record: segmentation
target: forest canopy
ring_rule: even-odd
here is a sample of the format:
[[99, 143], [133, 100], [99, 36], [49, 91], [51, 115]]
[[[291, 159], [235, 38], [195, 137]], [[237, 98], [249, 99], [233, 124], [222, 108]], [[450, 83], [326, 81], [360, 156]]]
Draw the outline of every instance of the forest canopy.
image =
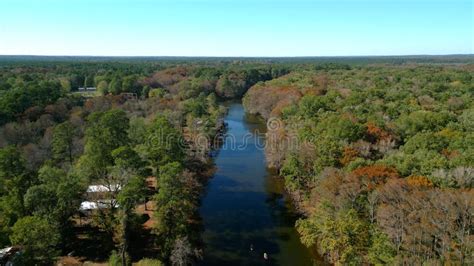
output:
[[474, 138], [472, 125], [474, 102], [474, 78], [472, 65], [458, 66], [411, 65], [407, 66], [372, 66], [343, 69], [293, 71], [289, 74], [251, 87], [243, 99], [248, 112], [259, 114], [270, 121], [280, 120], [278, 128], [269, 128], [267, 135], [267, 159], [270, 165], [279, 169], [287, 188], [305, 215], [296, 225], [304, 244], [318, 250], [329, 262], [339, 264], [404, 264], [441, 263], [468, 264], [473, 261], [472, 215], [474, 204], [473, 184], [474, 180]]
[[[213, 166], [212, 151], [217, 146], [211, 141], [225, 130], [223, 100], [242, 100], [247, 112], [259, 115], [269, 122], [266, 137], [266, 157], [268, 166], [276, 169], [301, 216], [296, 225], [302, 243], [321, 254], [328, 262], [336, 264], [473, 264], [474, 162], [474, 62], [472, 56], [420, 57], [264, 58], [64, 58], [0, 57], [0, 247], [13, 246], [23, 248], [18, 264], [51, 264], [68, 255], [117, 265], [131, 262], [180, 265], [197, 262], [202, 256], [201, 224], [198, 210], [204, 186]], [[87, 206], [97, 206], [93, 211], [82, 211]], [[204, 135], [205, 143], [195, 141]]]

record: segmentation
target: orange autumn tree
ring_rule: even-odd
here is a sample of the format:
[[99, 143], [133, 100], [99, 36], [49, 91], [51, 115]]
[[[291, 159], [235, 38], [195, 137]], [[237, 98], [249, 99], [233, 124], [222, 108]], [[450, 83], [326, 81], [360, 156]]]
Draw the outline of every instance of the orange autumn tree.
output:
[[341, 164], [345, 166], [349, 164], [352, 161], [359, 156], [359, 152], [355, 149], [351, 147], [344, 147], [344, 149], [342, 157], [340, 160]]
[[367, 128], [367, 133], [372, 142], [376, 142], [380, 140], [386, 140], [390, 138], [391, 138], [390, 134], [386, 131], [376, 125], [372, 122], [369, 122], [366, 124]]
[[413, 176], [409, 176], [406, 180], [407, 180], [407, 184], [414, 187], [424, 188], [428, 188], [433, 187], [433, 183], [426, 177], [425, 176], [411, 175]]
[[370, 166], [366, 166], [358, 168], [352, 171], [351, 174], [362, 182], [366, 186], [368, 190], [372, 190], [379, 185], [383, 184], [389, 179], [395, 179], [400, 177], [396, 169], [387, 166], [381, 165], [372, 165]]

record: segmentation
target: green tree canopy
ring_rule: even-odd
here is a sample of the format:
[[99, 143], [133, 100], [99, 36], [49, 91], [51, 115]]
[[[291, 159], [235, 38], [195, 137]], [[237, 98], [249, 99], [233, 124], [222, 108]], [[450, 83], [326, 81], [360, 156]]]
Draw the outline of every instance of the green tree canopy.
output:
[[21, 246], [24, 248], [25, 256], [30, 263], [34, 263], [35, 261], [45, 263], [51, 263], [58, 254], [57, 246], [60, 238], [57, 228], [46, 220], [36, 216], [27, 216], [17, 221], [13, 227], [11, 236], [10, 236], [12, 244]]

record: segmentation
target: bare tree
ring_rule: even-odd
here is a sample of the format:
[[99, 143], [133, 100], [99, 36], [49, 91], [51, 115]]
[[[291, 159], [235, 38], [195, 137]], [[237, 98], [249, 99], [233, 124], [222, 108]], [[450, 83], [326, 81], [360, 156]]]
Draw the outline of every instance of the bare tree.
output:
[[192, 264], [193, 260], [193, 256], [194, 254], [193, 249], [187, 237], [183, 237], [176, 239], [176, 240], [173, 247], [170, 258], [172, 265], [179, 266], [184, 266]]

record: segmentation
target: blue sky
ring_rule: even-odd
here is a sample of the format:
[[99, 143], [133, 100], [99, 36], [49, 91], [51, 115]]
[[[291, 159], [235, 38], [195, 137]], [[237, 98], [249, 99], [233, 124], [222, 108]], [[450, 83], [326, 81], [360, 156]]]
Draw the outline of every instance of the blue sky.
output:
[[222, 0], [22, 0], [0, 0], [0, 54], [73, 55], [209, 56], [320, 56], [375, 55], [440, 54], [474, 54], [474, 8], [472, 0], [446, 0], [442, 1], [414, 0], [391, 1], [387, 0], [332, 0], [311, 1], [307, 0], [246, 0], [240, 1]]

